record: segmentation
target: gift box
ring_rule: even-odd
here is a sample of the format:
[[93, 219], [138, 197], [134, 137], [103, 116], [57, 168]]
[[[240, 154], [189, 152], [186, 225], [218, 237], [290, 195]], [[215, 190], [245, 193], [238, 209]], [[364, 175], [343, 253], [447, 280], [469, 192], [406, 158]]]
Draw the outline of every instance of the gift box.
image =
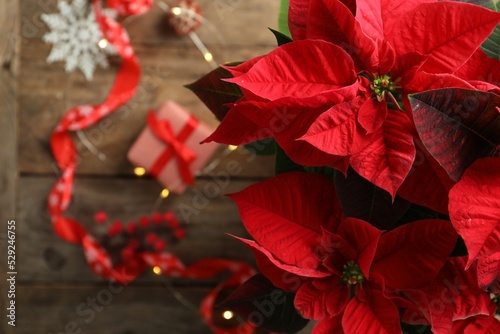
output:
[[146, 126], [128, 152], [128, 159], [134, 166], [145, 168], [149, 175], [154, 177], [170, 191], [177, 193], [181, 193], [194, 182], [194, 174], [202, 169], [220, 145], [214, 143], [198, 144], [212, 133], [212, 129], [197, 119], [184, 108], [172, 101], [167, 101], [161, 107], [156, 114], [152, 112], [148, 113]]

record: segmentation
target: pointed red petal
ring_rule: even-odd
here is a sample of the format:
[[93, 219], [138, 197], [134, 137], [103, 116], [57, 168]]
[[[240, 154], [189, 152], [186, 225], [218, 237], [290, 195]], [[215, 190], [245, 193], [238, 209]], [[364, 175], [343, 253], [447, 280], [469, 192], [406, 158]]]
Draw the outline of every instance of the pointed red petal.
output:
[[450, 201], [449, 205], [450, 217], [454, 227], [464, 240], [469, 253], [468, 266], [476, 259], [488, 256], [500, 251], [500, 158], [487, 158], [478, 160], [474, 163], [466, 170], [461, 179], [450, 191]]
[[292, 39], [295, 41], [302, 40], [306, 38], [306, 26], [309, 9], [310, 4], [310, 0], [289, 0], [288, 24]]
[[441, 2], [437, 3], [422, 4], [403, 14], [391, 33], [387, 37], [399, 55], [409, 52], [419, 52], [430, 57], [421, 70], [432, 73], [452, 73], [464, 64], [479, 47], [484, 40], [489, 36], [500, 20], [500, 14], [475, 5], [453, 2]]
[[341, 88], [355, 83], [356, 77], [353, 61], [346, 52], [334, 44], [318, 40], [306, 40], [288, 43], [276, 49], [256, 63], [247, 73], [227, 81], [235, 83], [260, 97], [273, 101], [282, 98], [292, 97], [301, 98], [313, 97], [326, 92], [335, 91]]
[[282, 270], [299, 276], [317, 278], [327, 277], [331, 275], [328, 271], [315, 269], [311, 268], [304, 268], [284, 263], [278, 259], [269, 251], [265, 248], [259, 245], [257, 242], [250, 240], [230, 235], [236, 239], [244, 243], [253, 249], [253, 251], [259, 251], [262, 255], [267, 257], [270, 262], [278, 268]]
[[395, 23], [400, 19], [402, 15], [411, 10], [419, 4], [424, 3], [437, 2], [437, 0], [374, 0], [370, 1], [358, 1], [356, 17], [364, 31], [366, 33], [374, 40], [381, 40], [385, 38], [385, 36], [390, 36]]
[[500, 60], [489, 57], [481, 50], [477, 50], [467, 62], [454, 73], [457, 76], [463, 79], [470, 80], [479, 80], [494, 84], [495, 86], [500, 86]]
[[358, 115], [358, 121], [361, 126], [365, 129], [368, 134], [372, 133], [379, 129], [387, 118], [388, 110], [387, 105], [385, 101], [380, 102], [374, 99], [370, 98], [360, 107]]
[[490, 256], [478, 259], [477, 271], [478, 273], [478, 282], [480, 287], [486, 291], [496, 294], [500, 294], [500, 251]]
[[391, 75], [393, 79], [401, 78], [400, 84], [403, 86], [403, 89], [407, 90], [406, 86], [412, 79], [426, 61], [428, 57], [416, 52], [412, 52], [405, 54], [398, 57], [391, 71]]
[[[275, 286], [286, 291], [292, 292], [296, 292], [298, 289], [307, 278], [294, 274], [283, 269], [277, 266], [279, 265], [283, 267], [285, 265], [272, 257], [269, 253], [270, 257], [257, 248], [252, 246], [256, 244], [250, 243], [252, 244], [248, 244], [256, 260], [259, 269], [261, 273], [265, 275], [273, 284]], [[278, 262], [278, 265], [274, 264]]]
[[336, 0], [321, 0], [317, 1], [311, 1], [311, 3], [307, 25], [307, 38], [325, 40], [341, 46], [350, 54], [358, 69], [373, 72], [377, 69], [378, 63], [378, 56], [375, 42], [365, 34], [351, 11], [342, 1]]
[[390, 193], [393, 199], [398, 188], [403, 182], [410, 170], [415, 157], [415, 149], [411, 132], [412, 125], [405, 113], [398, 111], [390, 110], [386, 120], [380, 129], [371, 136], [366, 136], [362, 145], [363, 149], [352, 156], [350, 162], [353, 169], [360, 175], [374, 184]]
[[351, 154], [352, 145], [356, 128], [356, 115], [361, 103], [361, 98], [356, 98], [355, 100], [338, 104], [334, 106], [319, 116], [309, 128], [304, 136], [298, 139], [305, 141], [324, 152], [330, 154], [345, 156]]
[[231, 73], [233, 77], [236, 77], [241, 75], [247, 72], [260, 60], [265, 56], [259, 56], [254, 58], [253, 58], [238, 65], [233, 66], [227, 65], [222, 67]]
[[343, 313], [333, 317], [328, 318], [330, 317], [325, 318], [319, 322], [318, 323], [313, 329], [311, 333], [312, 334], [331, 334], [333, 333], [338, 334], [342, 334], [344, 333], [342, 327], [342, 322]]
[[333, 183], [329, 179], [321, 175], [296, 172], [292, 173], [282, 174], [251, 186], [240, 192], [229, 196], [237, 203], [241, 218], [247, 230], [258, 243], [273, 254], [277, 258], [285, 263], [305, 268], [317, 268], [321, 261], [315, 256], [320, 247], [319, 243], [321, 236], [321, 224], [329, 221], [331, 215], [332, 205], [325, 203], [324, 198], [335, 198]]
[[450, 255], [456, 243], [457, 235], [450, 223], [450, 222], [442, 220], [420, 220], [402, 226], [385, 234], [381, 237], [376, 255], [372, 265], [372, 270], [381, 274], [384, 278], [387, 286], [395, 289], [414, 288], [418, 287], [434, 279]]
[[[294, 303], [297, 310], [306, 318], [314, 320], [318, 320], [339, 314], [344, 310], [349, 298], [349, 289], [347, 285], [341, 284], [339, 278], [333, 278], [316, 279], [303, 284], [297, 292]], [[320, 289], [313, 284], [319, 280], [324, 281], [329, 288], [324, 289]]]
[[214, 142], [231, 145], [237, 145], [250, 143], [260, 139], [268, 138], [272, 136], [272, 132], [268, 131], [263, 131], [263, 129], [245, 115], [251, 110], [250, 104], [240, 103], [233, 106], [226, 115], [215, 131], [210, 136], [205, 139], [202, 143]]
[[353, 298], [349, 303], [346, 308], [342, 322], [343, 327], [346, 334], [393, 334], [402, 332], [400, 323], [398, 310], [395, 304], [390, 300], [384, 297], [383, 293], [377, 290], [372, 290], [370, 298], [368, 303], [360, 302], [357, 298]]
[[279, 145], [294, 162], [308, 166], [329, 166], [335, 168], [345, 174], [349, 164], [349, 157], [333, 155], [322, 151], [306, 141], [297, 139], [305, 135], [311, 124], [317, 120], [319, 116], [323, 113], [324, 109], [299, 108], [300, 112], [282, 131], [275, 132], [275, 139]]

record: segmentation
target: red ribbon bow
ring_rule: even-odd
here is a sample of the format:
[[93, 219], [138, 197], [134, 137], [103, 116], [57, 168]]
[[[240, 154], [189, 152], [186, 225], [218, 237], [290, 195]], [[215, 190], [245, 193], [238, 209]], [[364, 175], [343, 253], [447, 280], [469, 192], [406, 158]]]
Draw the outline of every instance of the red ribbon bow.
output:
[[177, 163], [179, 172], [184, 183], [189, 184], [194, 184], [194, 179], [189, 166], [196, 158], [196, 153], [184, 144], [194, 130], [195, 131], [199, 124], [198, 120], [192, 116], [189, 117], [186, 124], [176, 137], [174, 133], [169, 121], [167, 120], [160, 120], [151, 110], [147, 117], [147, 123], [153, 133], [160, 139], [168, 145], [167, 149], [163, 152], [150, 169], [149, 172], [152, 176], [157, 177], [166, 164], [175, 156]]

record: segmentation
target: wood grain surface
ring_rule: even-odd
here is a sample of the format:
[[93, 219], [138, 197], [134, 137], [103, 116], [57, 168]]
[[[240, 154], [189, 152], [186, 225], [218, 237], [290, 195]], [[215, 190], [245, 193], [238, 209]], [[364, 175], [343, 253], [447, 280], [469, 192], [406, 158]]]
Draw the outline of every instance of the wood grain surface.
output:
[[[118, 288], [92, 274], [85, 262], [81, 247], [63, 242], [53, 232], [46, 208], [47, 195], [57, 175], [49, 145], [51, 133], [66, 110], [80, 104], [94, 104], [103, 101], [113, 83], [120, 61], [119, 57], [110, 57], [110, 68], [97, 70], [92, 81], [88, 82], [80, 72], [64, 73], [64, 63], [45, 63], [52, 46], [43, 42], [42, 37], [49, 30], [41, 19], [41, 14], [57, 12], [57, 0], [0, 0], [0, 120], [0, 227], [1, 254], [6, 254], [6, 220], [14, 218], [17, 223], [18, 268], [16, 301], [17, 309], [16, 328], [9, 327], [2, 318], [0, 333], [53, 334], [67, 333], [116, 334], [198, 334], [211, 333], [197, 312], [200, 301], [223, 277], [205, 281], [160, 278], [148, 271], [129, 286]], [[179, 37], [170, 32], [163, 12], [156, 3], [152, 10], [142, 16], [120, 19], [128, 31], [142, 68], [142, 75], [138, 92], [133, 100], [99, 123], [83, 132], [92, 145], [107, 156], [106, 162], [85, 149], [80, 137], [75, 135], [79, 156], [73, 201], [67, 214], [77, 219], [98, 238], [103, 235], [110, 222], [100, 225], [93, 222], [93, 215], [100, 210], [107, 211], [110, 220], [135, 221], [141, 216], [169, 210], [175, 211], [187, 231], [187, 239], [169, 248], [187, 265], [203, 258], [214, 257], [244, 261], [254, 264], [253, 256], [247, 248], [227, 235], [247, 236], [234, 203], [223, 195], [237, 191], [274, 174], [274, 157], [255, 157], [243, 148], [230, 153], [224, 145], [211, 160], [218, 162], [215, 169], [197, 177], [196, 186], [181, 195], [171, 195], [166, 201], [157, 201], [162, 188], [153, 178], [133, 176], [133, 166], [125, 159], [128, 149], [143, 128], [147, 111], [156, 108], [169, 98], [177, 102], [215, 129], [218, 122], [197, 97], [183, 86], [194, 81], [211, 70], [201, 54], [188, 37]], [[275, 46], [274, 38], [267, 28], [276, 28], [279, 1], [255, 0], [198, 0], [207, 21], [196, 31], [218, 63], [245, 60], [271, 51]], [[6, 300], [5, 261], [2, 257], [2, 289], [0, 298], [2, 309]], [[205, 195], [209, 190], [218, 192], [215, 197]], [[310, 327], [300, 333], [310, 333]], [[94, 299], [98, 305], [90, 306]]]
[[[17, 83], [19, 59], [19, 42], [15, 37], [19, 30], [19, 11], [18, 2], [14, 0], [2, 0], [0, 4], [0, 46], [0, 141], [0, 186], [0, 254], [2, 253], [0, 278], [1, 282], [0, 294], [0, 304], [2, 319], [0, 326], [0, 332], [8, 334], [14, 333], [14, 327], [7, 325], [6, 308], [10, 306], [10, 300], [7, 296], [10, 291], [10, 285], [6, 284], [7, 276], [7, 222], [16, 218], [16, 205], [15, 201], [18, 177], [16, 148], [17, 136], [17, 117], [18, 113], [17, 96]], [[19, 247], [19, 243], [15, 245]]]

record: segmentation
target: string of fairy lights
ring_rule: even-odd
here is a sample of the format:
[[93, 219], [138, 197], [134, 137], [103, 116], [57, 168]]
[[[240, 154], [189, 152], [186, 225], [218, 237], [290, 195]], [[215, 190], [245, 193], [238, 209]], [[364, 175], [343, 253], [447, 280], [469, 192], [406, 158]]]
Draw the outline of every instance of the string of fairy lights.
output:
[[[159, 0], [156, 5], [168, 14], [177, 15], [182, 15], [187, 13], [193, 16], [214, 32], [218, 30], [203, 16], [188, 8], [184, 8], [170, 5]], [[82, 130], [77, 130], [76, 134], [78, 138], [88, 151], [103, 162], [109, 165], [116, 165], [116, 162], [98, 149], [91, 141]], [[187, 35], [203, 56], [203, 58], [212, 69], [218, 68], [218, 64], [214, 59], [213, 55], [199, 37], [195, 31], [191, 31]], [[225, 158], [238, 149], [239, 146], [229, 145], [214, 159], [205, 167], [194, 174], [197, 177], [207, 175], [219, 166], [223, 160]], [[199, 309], [183, 296], [178, 290], [174, 288], [169, 280], [166, 280], [165, 284], [176, 300], [188, 309], [194, 312], [199, 313]], [[153, 205], [151, 211], [156, 212], [162, 204], [170, 195], [170, 190], [166, 188], [162, 189]], [[147, 170], [142, 167], [135, 167], [133, 170], [134, 175], [138, 177], [143, 177], [147, 175]], [[221, 315], [224, 320], [232, 320], [235, 315], [232, 310], [224, 310]], [[104, 49], [109, 46], [109, 41], [104, 38], [98, 42], [99, 48]], [[154, 266], [151, 271], [158, 276], [162, 276], [162, 269], [158, 266]], [[68, 96], [69, 89], [71, 85], [71, 77], [66, 87], [66, 105], [69, 105]], [[178, 183], [172, 184], [173, 188], [183, 182], [179, 179]], [[214, 35], [221, 39], [220, 34], [215, 33]], [[123, 23], [128, 20], [126, 18]]]

